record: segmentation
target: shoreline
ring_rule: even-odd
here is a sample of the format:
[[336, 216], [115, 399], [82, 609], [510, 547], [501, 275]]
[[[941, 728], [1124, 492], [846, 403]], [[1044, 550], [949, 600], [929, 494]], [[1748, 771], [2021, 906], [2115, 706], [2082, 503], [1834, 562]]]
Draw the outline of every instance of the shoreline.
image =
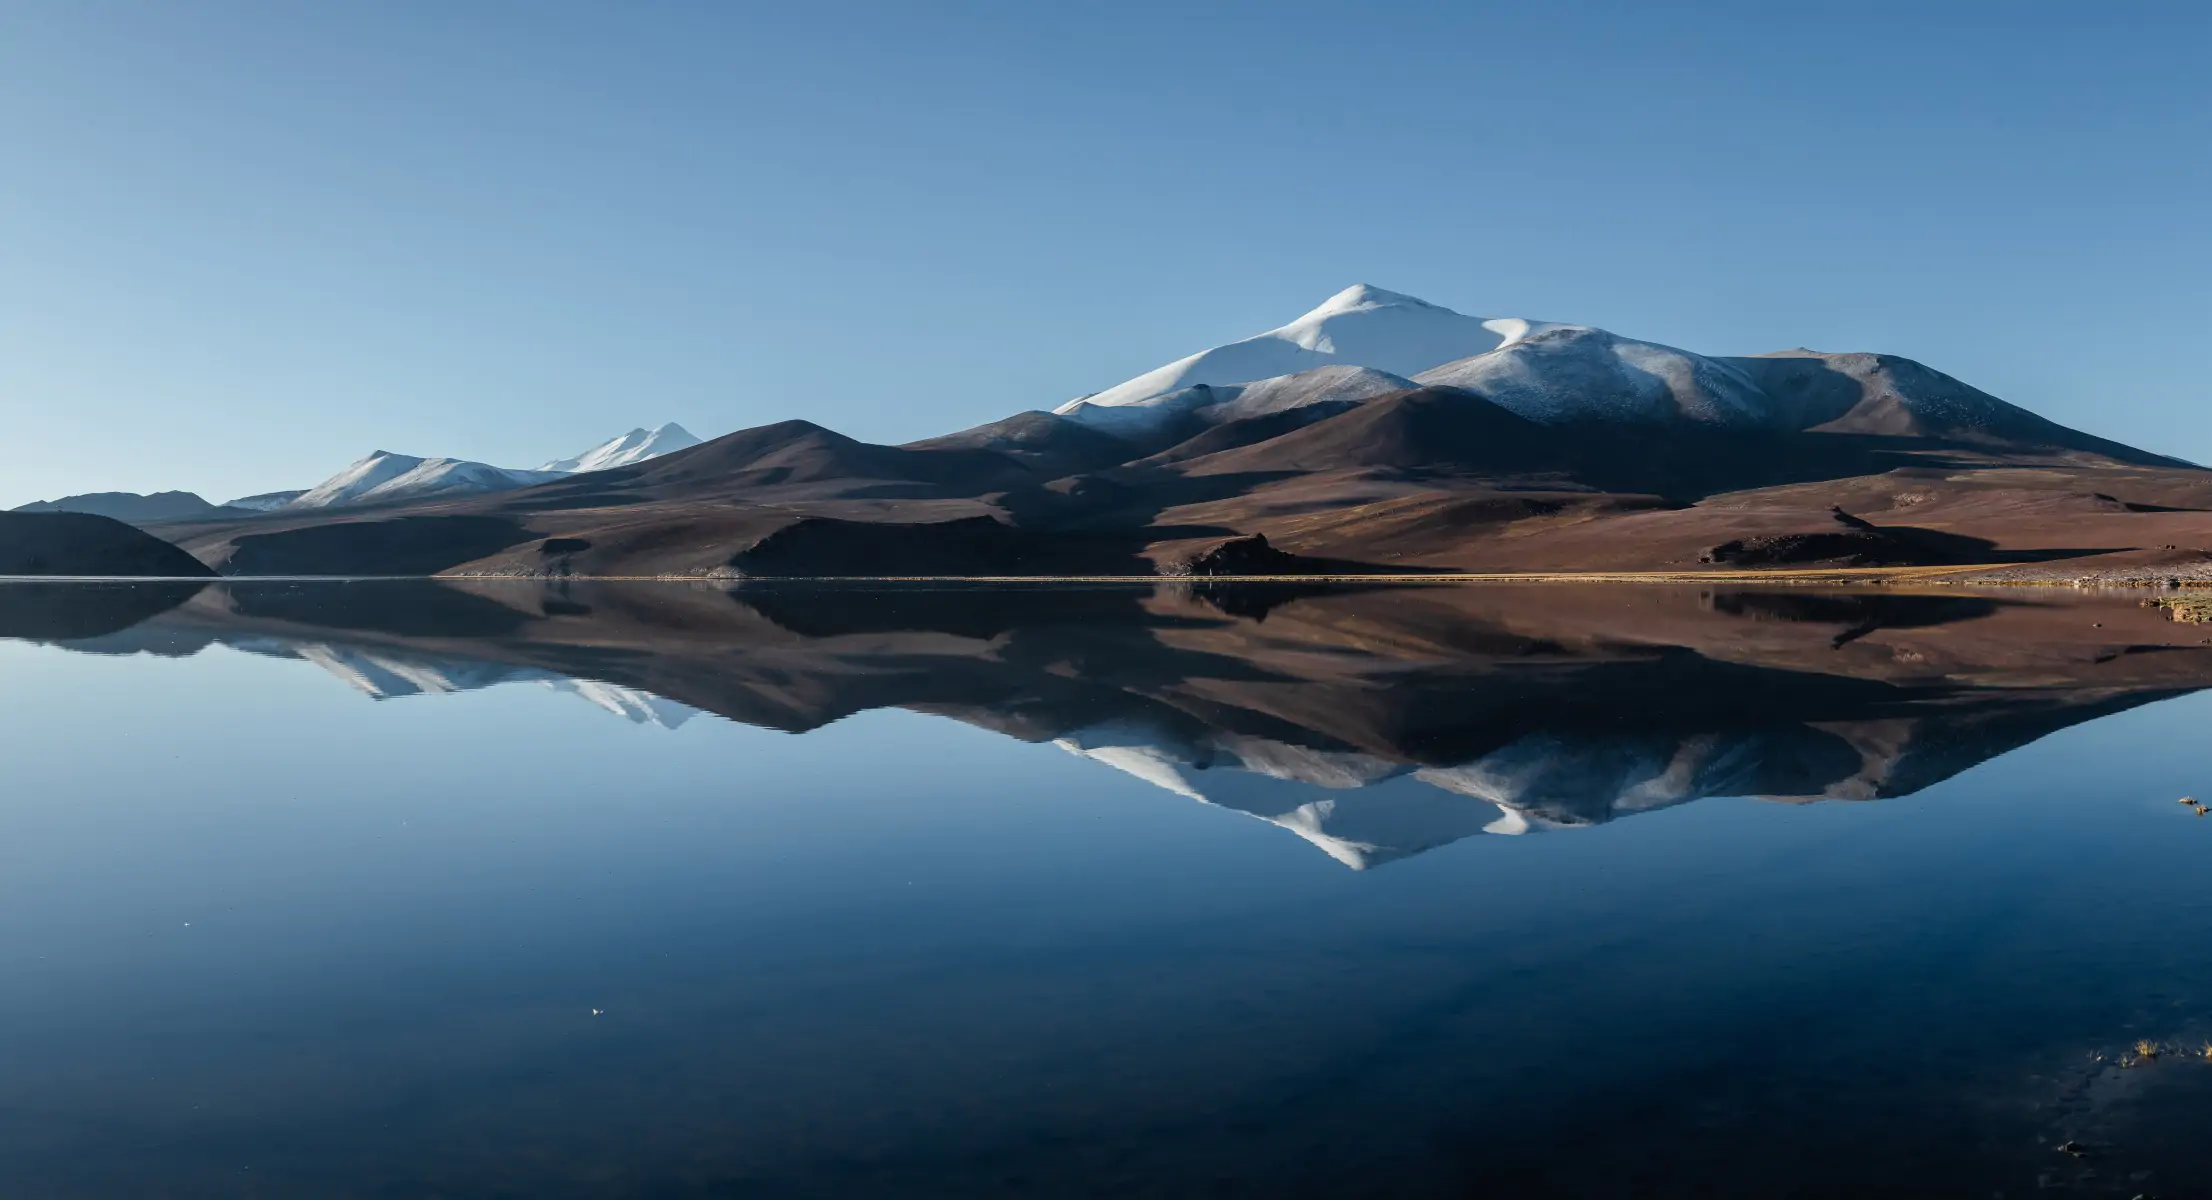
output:
[[1502, 583], [1610, 584], [1772, 583], [1789, 585], [1931, 583], [2000, 587], [2118, 588], [2172, 590], [2212, 588], [2212, 578], [2153, 573], [2049, 578], [1960, 577], [2015, 571], [2023, 564], [1998, 563], [1910, 567], [1846, 567], [1727, 571], [1556, 571], [1214, 575], [849, 575], [827, 576], [710, 574], [598, 575], [555, 573], [465, 573], [414, 575], [296, 575], [130, 576], [0, 575], [0, 584], [187, 583], [345, 583], [419, 581], [454, 582], [672, 582], [715, 585], [939, 583], [968, 585], [1141, 584], [1458, 584]]

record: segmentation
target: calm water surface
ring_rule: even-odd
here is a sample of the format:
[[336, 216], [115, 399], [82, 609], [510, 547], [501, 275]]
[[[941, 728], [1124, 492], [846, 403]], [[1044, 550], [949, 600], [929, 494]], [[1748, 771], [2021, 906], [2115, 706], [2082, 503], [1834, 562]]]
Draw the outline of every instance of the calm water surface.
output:
[[1772, 595], [1677, 589], [1426, 589], [1368, 593], [729, 593], [705, 588], [224, 584], [201, 590], [0, 585], [0, 1193], [12, 1196], [346, 1197], [2159, 1195], [2212, 1195], [2212, 953], [2212, 823], [2176, 798], [2212, 792], [2212, 646], [2132, 598]]

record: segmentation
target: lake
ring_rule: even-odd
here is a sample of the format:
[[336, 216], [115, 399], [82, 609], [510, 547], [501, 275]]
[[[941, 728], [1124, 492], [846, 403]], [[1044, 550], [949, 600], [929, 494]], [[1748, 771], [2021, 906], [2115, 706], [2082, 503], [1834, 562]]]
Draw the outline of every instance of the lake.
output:
[[2175, 622], [2140, 593], [1764, 590], [1720, 587], [1184, 585], [858, 591], [800, 585], [231, 581], [183, 585], [1, 584], [0, 1191], [11, 1196], [435, 1197], [2192, 1195], [2212, 1191], [2211, 819], [2179, 798], [2212, 795], [2212, 627]]

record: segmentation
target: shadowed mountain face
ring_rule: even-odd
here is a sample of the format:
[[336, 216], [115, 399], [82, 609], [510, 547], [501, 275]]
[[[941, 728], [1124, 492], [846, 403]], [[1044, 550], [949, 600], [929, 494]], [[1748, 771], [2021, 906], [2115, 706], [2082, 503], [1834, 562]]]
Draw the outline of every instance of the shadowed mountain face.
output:
[[894, 706], [936, 714], [1072, 753], [1190, 799], [1242, 812], [1291, 831], [1352, 868], [1369, 867], [1469, 836], [1579, 827], [1713, 796], [1852, 801], [1904, 796], [2063, 727], [2212, 684], [2212, 646], [2197, 627], [2131, 601], [2053, 595], [1536, 586], [1146, 585], [1095, 588], [840, 590], [808, 585], [355, 582], [229, 583], [165, 590], [89, 585], [76, 605], [47, 585], [0, 587], [0, 633], [91, 653], [187, 655], [214, 644], [310, 662], [376, 698], [431, 694], [518, 682], [558, 687], [631, 719], [673, 726], [697, 710], [798, 734], [863, 710]]

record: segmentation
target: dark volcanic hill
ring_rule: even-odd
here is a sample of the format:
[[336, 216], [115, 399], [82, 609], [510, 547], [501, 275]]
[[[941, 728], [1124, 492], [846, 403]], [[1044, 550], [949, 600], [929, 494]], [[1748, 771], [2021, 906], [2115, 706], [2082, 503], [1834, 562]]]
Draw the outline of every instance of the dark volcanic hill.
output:
[[1578, 326], [1468, 317], [1377, 289], [1353, 288], [1284, 328], [1194, 355], [1048, 413], [1033, 412], [901, 446], [871, 445], [799, 419], [746, 430], [638, 464], [493, 494], [160, 523], [155, 530], [224, 574], [711, 575], [1139, 575], [1228, 560], [1216, 548], [1261, 534], [1281, 573], [1641, 571], [1960, 565], [2062, 577], [2212, 578], [2212, 471], [2061, 426], [1917, 363], [1887, 355], [1790, 353], [1714, 358]]
[[0, 512], [0, 576], [79, 576], [206, 577], [215, 574], [206, 565], [169, 543], [115, 519], [91, 514]]

